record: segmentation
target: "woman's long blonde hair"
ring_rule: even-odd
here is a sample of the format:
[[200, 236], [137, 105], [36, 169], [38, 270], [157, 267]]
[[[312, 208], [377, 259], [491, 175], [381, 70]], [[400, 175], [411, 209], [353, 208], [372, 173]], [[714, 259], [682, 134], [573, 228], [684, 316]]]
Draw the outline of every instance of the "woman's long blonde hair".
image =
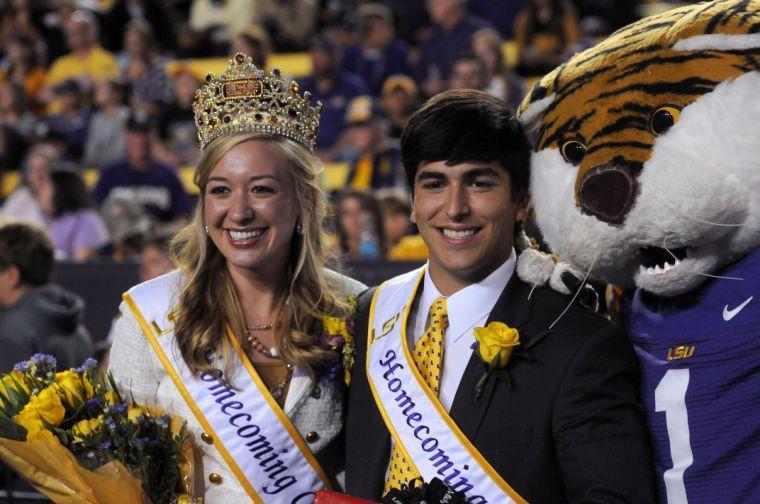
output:
[[340, 294], [343, 290], [336, 275], [326, 275], [326, 253], [323, 226], [327, 210], [326, 198], [318, 182], [321, 166], [312, 154], [295, 142], [280, 136], [270, 136], [259, 133], [245, 133], [217, 138], [204, 150], [195, 172], [194, 181], [201, 191], [192, 221], [174, 237], [171, 248], [172, 258], [184, 277], [178, 301], [182, 309], [175, 324], [175, 334], [184, 360], [193, 371], [218, 372], [207, 358], [209, 351], [223, 355], [225, 375], [229, 375], [228, 363], [232, 350], [226, 338], [227, 325], [241, 343], [246, 330], [246, 322], [239, 299], [224, 258], [206, 233], [204, 219], [204, 195], [209, 174], [224, 155], [237, 145], [250, 140], [267, 140], [287, 160], [295, 181], [294, 193], [298, 203], [298, 221], [302, 229], [293, 235], [289, 262], [283, 274], [284, 299], [280, 300], [275, 335], [275, 340], [284, 361], [292, 363], [309, 374], [314, 379], [320, 370], [334, 361], [335, 354], [324, 346], [316, 332], [320, 328], [319, 314], [341, 317], [348, 316], [349, 304]]

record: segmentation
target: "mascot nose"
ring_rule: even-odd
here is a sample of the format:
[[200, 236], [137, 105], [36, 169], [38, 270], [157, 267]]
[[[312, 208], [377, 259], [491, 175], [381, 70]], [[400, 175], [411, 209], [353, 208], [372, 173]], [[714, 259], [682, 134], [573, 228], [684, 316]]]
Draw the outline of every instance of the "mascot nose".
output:
[[584, 176], [580, 186], [579, 194], [580, 204], [583, 211], [594, 216], [607, 223], [616, 224], [622, 223], [633, 204], [638, 190], [636, 175], [640, 172], [642, 167], [641, 163], [632, 162], [617, 158], [609, 162], [591, 169]]

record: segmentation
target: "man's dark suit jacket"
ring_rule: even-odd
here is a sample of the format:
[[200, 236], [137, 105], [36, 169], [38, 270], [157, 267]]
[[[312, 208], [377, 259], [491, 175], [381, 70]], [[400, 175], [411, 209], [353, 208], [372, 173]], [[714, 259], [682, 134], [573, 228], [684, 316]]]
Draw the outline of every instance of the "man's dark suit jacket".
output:
[[[650, 444], [638, 398], [639, 371], [633, 348], [622, 329], [605, 319], [577, 306], [572, 306], [548, 335], [529, 351], [533, 362], [513, 357], [508, 366], [513, 387], [491, 375], [480, 399], [475, 399], [474, 389], [484, 370], [484, 365], [477, 352], [461, 357], [470, 359], [450, 410], [451, 417], [495, 469], [516, 492], [530, 503], [592, 502], [597, 503], [625, 502], [638, 503], [656, 502], [656, 490]], [[360, 296], [356, 322], [356, 354], [350, 387], [346, 434], [346, 490], [347, 494], [376, 500], [381, 497], [390, 451], [390, 435], [378, 411], [368, 384], [365, 367], [369, 307], [373, 289]], [[530, 287], [518, 279], [515, 273], [500, 296], [487, 321], [502, 322], [519, 329], [521, 342], [546, 330], [571, 300], [548, 289], [536, 288], [528, 301]]]

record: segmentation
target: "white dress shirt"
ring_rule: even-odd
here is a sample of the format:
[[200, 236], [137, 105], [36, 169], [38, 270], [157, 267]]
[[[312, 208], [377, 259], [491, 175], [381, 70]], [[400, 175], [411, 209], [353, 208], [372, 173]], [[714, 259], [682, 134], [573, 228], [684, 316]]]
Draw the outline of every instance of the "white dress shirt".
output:
[[[439, 394], [439, 400], [448, 412], [451, 407], [457, 390], [472, 353], [472, 346], [475, 342], [473, 327], [484, 326], [489, 315], [514, 272], [516, 263], [516, 255], [513, 248], [510, 258], [482, 281], [468, 286], [446, 298], [448, 320], [449, 324], [445, 334], [443, 365]], [[411, 350], [427, 329], [429, 308], [441, 294], [429, 274], [429, 264], [426, 264], [422, 292], [417, 294], [417, 301], [410, 314], [407, 330], [407, 343]]]

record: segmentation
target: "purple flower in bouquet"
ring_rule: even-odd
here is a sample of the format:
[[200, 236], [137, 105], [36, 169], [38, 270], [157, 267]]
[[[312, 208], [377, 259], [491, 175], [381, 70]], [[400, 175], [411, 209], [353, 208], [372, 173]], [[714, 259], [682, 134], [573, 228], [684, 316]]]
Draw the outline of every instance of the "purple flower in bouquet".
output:
[[53, 356], [45, 354], [37, 353], [31, 357], [31, 366], [34, 371], [33, 374], [39, 379], [50, 378], [55, 374], [57, 366], [56, 360]]
[[32, 365], [31, 361], [27, 360], [25, 361], [19, 362], [14, 365], [13, 370], [19, 372], [23, 372], [29, 371]]
[[101, 396], [97, 396], [90, 399], [85, 402], [85, 408], [90, 411], [97, 411], [101, 410], [104, 400]]
[[89, 358], [79, 367], [74, 369], [74, 373], [84, 374], [93, 371], [97, 368], [98, 364], [97, 360], [93, 358]]

